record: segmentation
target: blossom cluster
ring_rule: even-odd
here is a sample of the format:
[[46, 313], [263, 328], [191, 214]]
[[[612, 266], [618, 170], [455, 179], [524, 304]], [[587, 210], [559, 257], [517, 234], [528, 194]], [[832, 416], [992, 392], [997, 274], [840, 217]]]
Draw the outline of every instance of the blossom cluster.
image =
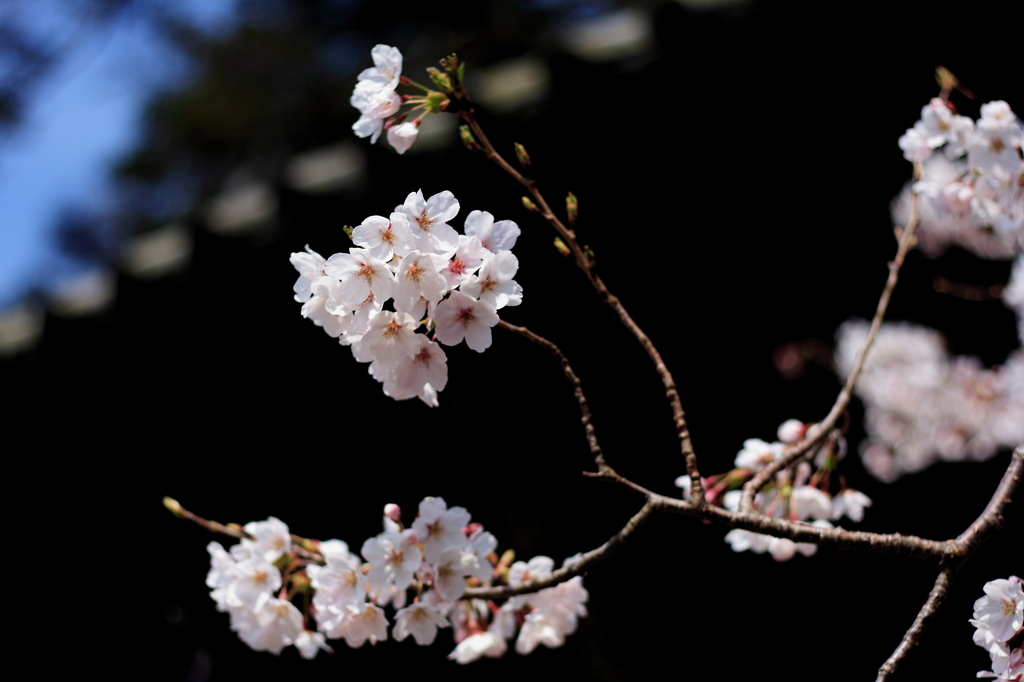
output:
[[357, 84], [350, 99], [350, 104], [360, 112], [361, 116], [351, 128], [359, 138], [371, 137], [371, 143], [375, 143], [386, 127], [388, 141], [401, 155], [412, 146], [419, 134], [419, 119], [409, 122], [401, 122], [399, 116], [385, 123], [385, 121], [398, 113], [405, 100], [395, 91], [401, 80], [403, 56], [397, 48], [379, 44], [370, 51], [375, 66], [364, 70], [359, 74]]
[[[905, 473], [918, 471], [941, 459], [947, 461], [988, 459], [1004, 448], [1012, 448], [1024, 440], [1024, 350], [1013, 351], [1001, 366], [986, 369], [976, 357], [950, 356], [946, 351], [942, 336], [935, 330], [905, 322], [883, 324], [867, 357], [855, 393], [865, 404], [865, 427], [868, 437], [861, 443], [860, 452], [866, 468], [880, 480], [891, 482]], [[836, 366], [840, 376], [847, 376], [868, 333], [869, 324], [861, 319], [844, 323], [837, 332]]]
[[988, 582], [984, 588], [985, 595], [974, 603], [974, 618], [969, 621], [976, 628], [973, 638], [974, 642], [989, 653], [991, 660], [991, 670], [978, 672], [977, 677], [1018, 681], [1024, 679], [1024, 655], [1020, 646], [1011, 648], [1011, 642], [1024, 631], [1024, 592], [1021, 579], [1012, 575], [1009, 579], [1000, 579]]
[[[845, 440], [840, 438], [835, 448], [825, 445], [814, 454], [813, 462], [802, 461], [794, 467], [780, 470], [773, 481], [754, 497], [755, 508], [767, 516], [799, 522], [810, 522], [815, 527], [832, 528], [831, 522], [845, 517], [855, 522], [863, 521], [864, 510], [873, 503], [865, 494], [846, 485], [845, 480], [839, 475], [839, 489], [834, 495], [830, 493], [839, 462], [846, 454]], [[810, 426], [793, 418], [780, 425], [777, 436], [779, 440], [771, 443], [758, 439], [747, 439], [734, 460], [734, 469], [727, 473], [702, 479], [708, 502], [720, 505], [731, 511], [738, 511], [744, 482], [784, 455], [787, 447], [800, 441]], [[798, 553], [811, 557], [817, 550], [817, 544], [799, 543], [742, 529], [733, 529], [724, 537], [734, 552], [750, 551], [759, 554], [767, 552], [777, 561], [788, 561]], [[688, 499], [692, 483], [688, 475], [677, 477], [675, 484], [683, 490], [683, 497]]]
[[[550, 588], [511, 598], [501, 605], [477, 599], [463, 599], [467, 586], [516, 585], [552, 574], [554, 561], [541, 555], [523, 563], [510, 552], [499, 558], [495, 553], [498, 541], [461, 507], [448, 507], [443, 498], [425, 497], [419, 505], [418, 514], [410, 528], [402, 526], [400, 509], [391, 503], [384, 508], [384, 531], [364, 542], [357, 556], [343, 540], [312, 541], [292, 537], [286, 524], [275, 518], [245, 525], [246, 537], [226, 551], [217, 541], [208, 545], [212, 565], [206, 580], [218, 610], [229, 612], [232, 630], [252, 649], [277, 654], [293, 644], [304, 658], [314, 658], [320, 650], [332, 651], [327, 639], [342, 639], [353, 649], [389, 639], [403, 641], [411, 635], [418, 645], [432, 645], [440, 628], [452, 628], [456, 645], [449, 658], [460, 663], [503, 655], [514, 638], [517, 653], [528, 654], [541, 644], [551, 648], [561, 646], [586, 614], [588, 595], [579, 576]], [[304, 595], [302, 612], [292, 602]], [[391, 622], [384, 611], [389, 607], [395, 611]]]
[[[413, 192], [389, 216], [369, 215], [350, 235], [356, 247], [326, 258], [313, 251], [292, 253], [290, 261], [300, 274], [294, 286], [295, 300], [304, 304], [301, 313], [352, 350], [357, 361], [369, 363], [369, 373], [383, 385], [384, 393], [397, 400], [418, 397], [432, 407], [438, 405], [437, 394], [448, 384], [447, 357], [438, 343], [451, 346], [464, 342], [472, 349], [481, 353], [492, 344], [491, 330], [499, 321], [497, 309], [521, 304], [523, 289], [513, 278], [518, 270], [518, 260], [511, 251], [521, 231], [512, 220], [497, 221], [486, 211], [473, 210], [467, 217], [462, 235], [447, 223], [459, 213], [460, 204], [448, 190], [425, 199], [421, 191]], [[416, 331], [422, 326], [433, 333], [434, 340]], [[394, 311], [383, 308], [392, 299]]]
[[[982, 106], [978, 121], [957, 114], [949, 101], [936, 98], [922, 109], [921, 119], [898, 140], [907, 160], [923, 163], [923, 176], [907, 188], [893, 203], [894, 220], [903, 226], [908, 222], [911, 193], [921, 194], [920, 221], [917, 236], [922, 249], [935, 256], [951, 244], [968, 249], [985, 258], [1011, 258], [1024, 247], [1024, 192], [1022, 188], [1024, 165], [1021, 158], [1024, 130], [1008, 104], [1003, 101], [990, 102]], [[934, 153], [940, 148], [944, 149], [942, 154]]]

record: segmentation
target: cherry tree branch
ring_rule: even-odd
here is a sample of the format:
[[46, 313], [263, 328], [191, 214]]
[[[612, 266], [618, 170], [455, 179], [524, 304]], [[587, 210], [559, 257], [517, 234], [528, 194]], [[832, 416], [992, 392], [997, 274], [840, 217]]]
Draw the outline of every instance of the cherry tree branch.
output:
[[514, 586], [509, 585], [495, 587], [467, 588], [463, 598], [502, 599], [522, 594], [531, 593], [559, 584], [584, 573], [593, 565], [607, 558], [626, 542], [640, 525], [650, 518], [657, 508], [649, 499], [639, 511], [625, 525], [622, 529], [599, 547], [583, 554], [574, 562], [555, 571], [545, 578], [530, 580]]
[[945, 597], [951, 584], [953, 576], [956, 572], [953, 568], [947, 567], [940, 572], [928, 597], [911, 626], [896, 649], [880, 668], [875, 682], [884, 682], [896, 670], [903, 659], [912, 648], [918, 645], [924, 630], [935, 616]]
[[[907, 225], [900, 233], [897, 252], [890, 264], [888, 277], [879, 299], [868, 335], [856, 358], [848, 377], [829, 413], [822, 421], [809, 427], [803, 439], [798, 443], [785, 451], [784, 455], [759, 472], [744, 485], [739, 510], [746, 512], [752, 511], [754, 497], [758, 491], [774, 478], [776, 473], [791, 465], [813, 448], [823, 437], [831, 431], [849, 406], [858, 379], [863, 369], [867, 354], [873, 344], [883, 320], [898, 279], [899, 273], [906, 256], [916, 243], [914, 233], [918, 224], [919, 210], [919, 195], [915, 193], [912, 198], [910, 214]], [[919, 162], [915, 166], [914, 179], [920, 178], [921, 168]]]
[[596, 273], [594, 259], [585, 248], [581, 247], [574, 231], [565, 225], [554, 213], [534, 180], [520, 173], [498, 153], [475, 118], [471, 108], [459, 108], [458, 115], [466, 122], [485, 155], [514, 179], [527, 189], [539, 213], [555, 230], [559, 237], [569, 249], [577, 266], [582, 270], [601, 297], [615, 312], [624, 326], [634, 335], [651, 359], [660, 378], [672, 410], [674, 424], [689, 474], [693, 482], [692, 494], [703, 499], [695, 456], [685, 416], [674, 379], [653, 343], [632, 318], [618, 298], [614, 296]]
[[598, 469], [602, 470], [608, 467], [597, 439], [592, 421], [592, 417], [587, 400], [583, 392], [581, 382], [572, 369], [566, 357], [554, 343], [536, 334], [524, 327], [515, 326], [503, 321], [499, 321], [498, 326], [522, 336], [536, 344], [548, 349], [558, 360], [565, 375], [572, 385], [575, 397], [579, 405], [581, 416], [581, 422], [584, 428], [588, 444]]
[[[236, 524], [229, 524], [225, 525], [218, 522], [205, 519], [182, 507], [178, 501], [169, 497], [163, 497], [163, 504], [174, 516], [191, 521], [213, 533], [225, 535], [238, 539], [246, 539], [253, 540], [254, 538], [241, 527]], [[296, 555], [320, 564], [325, 564], [325, 559], [321, 554], [313, 549], [318, 542], [291, 533], [291, 538], [293, 543], [292, 550]]]

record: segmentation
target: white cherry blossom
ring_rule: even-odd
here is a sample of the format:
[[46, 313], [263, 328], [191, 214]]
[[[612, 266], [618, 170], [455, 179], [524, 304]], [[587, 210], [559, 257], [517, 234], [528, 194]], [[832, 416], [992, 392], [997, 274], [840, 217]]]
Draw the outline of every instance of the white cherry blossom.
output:
[[473, 634], [460, 641], [456, 647], [448, 656], [449, 660], [453, 660], [460, 664], [467, 664], [485, 656], [492, 658], [501, 658], [507, 650], [507, 645], [503, 637], [496, 633], [489, 631]]
[[451, 547], [466, 548], [468, 541], [462, 529], [469, 524], [471, 517], [465, 508], [459, 507], [448, 508], [444, 498], [426, 497], [419, 504], [419, 514], [412, 527], [418, 539], [425, 544], [423, 550], [425, 559], [432, 564], [436, 564], [443, 550]]
[[477, 237], [482, 246], [492, 252], [496, 253], [503, 250], [511, 250], [515, 245], [517, 238], [522, 233], [516, 223], [510, 220], [506, 220], [495, 222], [492, 214], [485, 211], [474, 210], [467, 216], [464, 226], [465, 234]]
[[403, 64], [403, 57], [398, 48], [379, 44], [370, 51], [375, 67], [364, 69], [358, 76], [359, 83], [356, 88], [362, 87], [365, 91], [386, 91], [393, 90], [398, 86]]
[[326, 274], [342, 282], [342, 295], [348, 302], [364, 302], [371, 294], [382, 302], [391, 297], [394, 283], [394, 276], [384, 262], [372, 256], [370, 252], [363, 248], [350, 248], [348, 254], [340, 253], [332, 255], [328, 260], [325, 269]]
[[396, 208], [396, 212], [405, 213], [409, 219], [414, 247], [422, 253], [437, 253], [448, 257], [455, 252], [459, 244], [459, 235], [447, 222], [456, 216], [461, 206], [450, 191], [443, 191], [424, 200], [422, 190], [408, 194], [404, 204]]
[[492, 344], [491, 328], [497, 325], [499, 318], [492, 306], [485, 301], [477, 301], [458, 291], [453, 291], [449, 298], [438, 304], [434, 317], [437, 337], [440, 342], [446, 345], [456, 345], [465, 339], [467, 346], [478, 352], [483, 352]]
[[299, 276], [293, 287], [295, 295], [294, 297], [297, 302], [307, 302], [312, 296], [311, 284], [313, 280], [324, 275], [323, 269], [327, 261], [319, 254], [311, 250], [307, 244], [305, 252], [295, 252], [291, 254], [290, 261], [295, 268], [299, 272]]
[[418, 602], [398, 611], [395, 616], [395, 624], [392, 630], [392, 635], [396, 641], [403, 641], [411, 634], [418, 645], [424, 646], [432, 644], [436, 638], [438, 628], [450, 627], [449, 622], [432, 606], [424, 602]]
[[511, 251], [501, 251], [494, 254], [485, 261], [478, 274], [469, 276], [459, 289], [467, 295], [488, 303], [496, 310], [508, 306], [518, 306], [522, 300], [522, 289], [513, 279], [518, 269], [518, 260]]
[[417, 138], [419, 133], [419, 128], [417, 122], [413, 121], [408, 121], [392, 127], [388, 129], [387, 136], [388, 141], [399, 154], [404, 154], [413, 144]]

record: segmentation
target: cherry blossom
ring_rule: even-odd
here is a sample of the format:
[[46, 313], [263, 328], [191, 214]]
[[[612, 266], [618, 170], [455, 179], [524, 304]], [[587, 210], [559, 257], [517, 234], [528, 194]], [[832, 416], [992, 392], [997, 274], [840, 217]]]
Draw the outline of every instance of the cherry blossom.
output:
[[414, 247], [422, 253], [435, 253], [442, 254], [447, 258], [458, 249], [459, 235], [447, 222], [456, 216], [461, 206], [450, 191], [443, 191], [425, 200], [420, 190], [408, 195], [404, 204], [396, 208], [396, 212], [402, 212], [408, 216]]
[[419, 128], [417, 122], [405, 122], [388, 129], [387, 136], [388, 141], [399, 154], [403, 154], [410, 148], [417, 138], [419, 133]]
[[491, 328], [498, 324], [499, 318], [492, 306], [485, 301], [477, 301], [458, 291], [454, 291], [449, 297], [438, 305], [434, 318], [438, 340], [445, 345], [456, 345], [465, 339], [467, 346], [478, 352], [484, 352], [491, 344]]
[[395, 624], [392, 630], [392, 635], [396, 641], [402, 641], [411, 634], [418, 645], [431, 645], [436, 638], [438, 628], [450, 627], [449, 622], [432, 606], [424, 602], [418, 602], [402, 609], [397, 612], [395, 618]]

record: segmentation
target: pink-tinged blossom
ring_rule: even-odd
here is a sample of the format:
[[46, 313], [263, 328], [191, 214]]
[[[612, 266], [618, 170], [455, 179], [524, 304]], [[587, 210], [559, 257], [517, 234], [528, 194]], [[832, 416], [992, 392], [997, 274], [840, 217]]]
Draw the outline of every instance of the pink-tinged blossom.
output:
[[343, 299], [341, 292], [341, 283], [332, 277], [322, 276], [314, 280], [311, 287], [314, 296], [303, 304], [301, 311], [302, 316], [313, 321], [316, 326], [322, 327], [332, 339], [346, 333], [351, 329], [354, 318], [348, 311], [349, 304]]
[[418, 645], [424, 646], [432, 644], [436, 638], [438, 628], [450, 627], [449, 621], [433, 607], [423, 602], [419, 602], [402, 609], [395, 614], [395, 624], [392, 630], [392, 636], [397, 641], [403, 641], [411, 634]]
[[403, 258], [397, 272], [397, 283], [394, 294], [395, 309], [413, 314], [419, 320], [427, 304], [440, 302], [448, 288], [446, 281], [441, 271], [448, 265], [448, 261], [439, 255], [431, 253], [425, 254], [412, 250]]
[[446, 345], [456, 345], [465, 339], [467, 346], [478, 352], [484, 352], [492, 343], [491, 328], [497, 325], [499, 318], [492, 306], [484, 301], [477, 301], [458, 291], [453, 291], [449, 298], [438, 304], [434, 317], [437, 337], [440, 342]]
[[302, 657], [308, 660], [314, 659], [320, 650], [333, 654], [333, 649], [326, 643], [324, 635], [322, 633], [306, 630], [304, 630], [295, 638], [294, 645]]
[[303, 629], [303, 618], [301, 612], [288, 601], [275, 598], [271, 598], [257, 611], [232, 611], [232, 629], [238, 633], [240, 639], [256, 651], [268, 651], [276, 655], [280, 654], [284, 647], [289, 645], [299, 636]]
[[789, 419], [779, 426], [777, 433], [778, 440], [787, 444], [794, 444], [800, 441], [803, 437], [807, 430], [807, 424], [795, 419]]
[[493, 567], [486, 557], [494, 552], [497, 546], [497, 540], [494, 535], [480, 527], [470, 534], [469, 538], [470, 551], [478, 558], [478, 567], [469, 575], [483, 581], [492, 579]]
[[863, 520], [864, 514], [864, 509], [872, 505], [872, 501], [862, 492], [849, 488], [845, 488], [832, 499], [832, 510], [831, 519], [836, 520], [844, 516], [855, 522], [859, 522]]
[[370, 322], [369, 328], [361, 340], [363, 350], [372, 353], [377, 360], [387, 366], [392, 366], [404, 358], [413, 358], [419, 350], [418, 336], [415, 331], [420, 323], [407, 313], [383, 311]]
[[295, 268], [299, 272], [299, 276], [293, 287], [296, 302], [307, 302], [312, 296], [311, 284], [313, 280], [324, 275], [323, 269], [327, 261], [321, 255], [311, 250], [307, 244], [305, 252], [295, 252], [291, 254], [290, 261]]
[[364, 69], [358, 76], [359, 86], [367, 91], [385, 91], [394, 90], [399, 84], [403, 63], [403, 57], [398, 48], [379, 44], [370, 51], [375, 67]]
[[492, 214], [485, 211], [474, 210], [467, 216], [464, 226], [465, 234], [477, 237], [482, 246], [492, 252], [496, 253], [500, 251], [513, 249], [517, 239], [521, 232], [516, 223], [510, 220], [506, 220], [495, 222]]
[[417, 138], [419, 133], [419, 128], [416, 121], [408, 121], [392, 127], [388, 129], [387, 136], [388, 141], [399, 154], [404, 154], [413, 144]]
[[1024, 653], [1021, 648], [1017, 648], [1003, 657], [992, 656], [993, 667], [993, 671], [981, 671], [977, 673], [977, 678], [993, 678], [1018, 682], [1024, 677]]
[[365, 541], [361, 550], [362, 556], [373, 565], [367, 575], [367, 580], [371, 587], [378, 590], [393, 584], [400, 589], [405, 589], [411, 584], [414, 572], [422, 560], [422, 554], [417, 544], [417, 537], [411, 529], [400, 533], [386, 532]]
[[466, 585], [465, 578], [479, 572], [479, 559], [471, 551], [457, 546], [451, 546], [443, 550], [436, 561], [432, 562], [436, 568], [436, 576], [433, 585], [438, 594], [445, 602], [452, 603], [461, 598], [465, 591]]
[[390, 218], [377, 215], [367, 217], [362, 223], [353, 230], [352, 239], [355, 244], [368, 250], [371, 256], [385, 262], [389, 261], [396, 254], [403, 255], [411, 250], [411, 235], [407, 215], [400, 213], [393, 213]]
[[485, 656], [492, 658], [501, 658], [507, 650], [507, 645], [501, 635], [488, 631], [471, 635], [460, 641], [456, 647], [448, 656], [449, 660], [453, 660], [460, 664], [466, 664]]
[[391, 367], [384, 381], [384, 392], [395, 400], [405, 400], [422, 394], [426, 386], [430, 385], [436, 399], [436, 392], [444, 389], [448, 381], [447, 358], [442, 348], [423, 334], [416, 334], [414, 340], [418, 344], [412, 357], [403, 357]]
[[735, 467], [759, 471], [782, 455], [784, 447], [783, 443], [769, 443], [755, 438], [744, 440], [744, 447], [737, 455], [735, 459]]
[[532, 558], [529, 562], [518, 561], [512, 564], [509, 570], [508, 582], [512, 585], [516, 585], [533, 580], [542, 579], [550, 576], [554, 568], [554, 561], [550, 557], [544, 556], [537, 556]]
[[424, 556], [429, 563], [436, 564], [443, 550], [451, 547], [466, 548], [468, 541], [462, 529], [469, 524], [471, 517], [465, 508], [459, 507], [448, 509], [444, 498], [425, 497], [419, 505], [419, 514], [412, 526], [418, 539], [424, 543]]
[[933, 98], [928, 105], [922, 108], [921, 119], [915, 128], [925, 139], [929, 147], [934, 149], [948, 143], [962, 153], [963, 144], [969, 133], [973, 131], [974, 125], [971, 119], [957, 115], [950, 109], [946, 102], [939, 98]]
[[458, 248], [442, 271], [449, 289], [457, 288], [480, 267], [490, 252], [485, 249], [477, 238], [467, 235], [460, 235]]
[[367, 640], [372, 645], [379, 641], [387, 641], [387, 620], [382, 609], [374, 604], [365, 603], [360, 605], [349, 605], [347, 609], [348, 613], [344, 619], [334, 631], [327, 633], [330, 638], [343, 637], [348, 645], [353, 648], [360, 648]]
[[1024, 626], [1024, 593], [1020, 582], [1014, 583], [1004, 578], [985, 583], [984, 589], [985, 595], [974, 603], [974, 619], [987, 625], [996, 641], [1006, 642], [1014, 637], [1016, 632]]
[[372, 256], [368, 250], [361, 248], [350, 248], [348, 254], [338, 253], [329, 258], [325, 267], [326, 274], [342, 282], [342, 297], [351, 303], [364, 302], [372, 293], [377, 300], [385, 301], [392, 296], [395, 277], [384, 262]]
[[486, 259], [478, 274], [470, 276], [459, 289], [467, 295], [490, 304], [496, 310], [508, 306], [516, 306], [522, 303], [522, 289], [513, 279], [518, 269], [518, 260], [511, 251], [501, 251]]
[[247, 559], [237, 563], [234, 572], [236, 579], [228, 587], [227, 602], [229, 606], [241, 606], [251, 611], [259, 611], [270, 597], [281, 588], [282, 583], [280, 571], [271, 562], [267, 561], [263, 553], [255, 553]]
[[832, 500], [829, 495], [816, 488], [807, 485], [794, 487], [791, 498], [793, 515], [799, 520], [804, 520], [809, 518], [817, 520], [830, 518], [832, 514]]
[[968, 141], [968, 161], [972, 167], [987, 171], [1000, 165], [1004, 171], [1012, 174], [1018, 171], [1021, 159], [1019, 151], [1024, 140], [1024, 133], [1014, 114], [1007, 103], [1001, 100], [984, 104], [981, 109], [982, 118], [978, 121], [975, 133]]
[[266, 521], [249, 523], [244, 526], [244, 531], [255, 538], [255, 551], [262, 553], [265, 559], [270, 562], [274, 562], [283, 554], [291, 551], [291, 538], [287, 525], [274, 517], [269, 517]]
[[912, 128], [907, 130], [905, 134], [899, 138], [898, 143], [899, 147], [903, 150], [904, 156], [908, 161], [915, 162], [925, 161], [932, 153], [932, 148], [924, 134], [916, 128]]
[[438, 253], [448, 257], [455, 252], [459, 244], [459, 235], [447, 222], [456, 216], [460, 208], [459, 203], [450, 191], [443, 191], [425, 200], [421, 190], [408, 195], [404, 204], [396, 208], [396, 212], [401, 212], [408, 215], [414, 247], [422, 253]]

